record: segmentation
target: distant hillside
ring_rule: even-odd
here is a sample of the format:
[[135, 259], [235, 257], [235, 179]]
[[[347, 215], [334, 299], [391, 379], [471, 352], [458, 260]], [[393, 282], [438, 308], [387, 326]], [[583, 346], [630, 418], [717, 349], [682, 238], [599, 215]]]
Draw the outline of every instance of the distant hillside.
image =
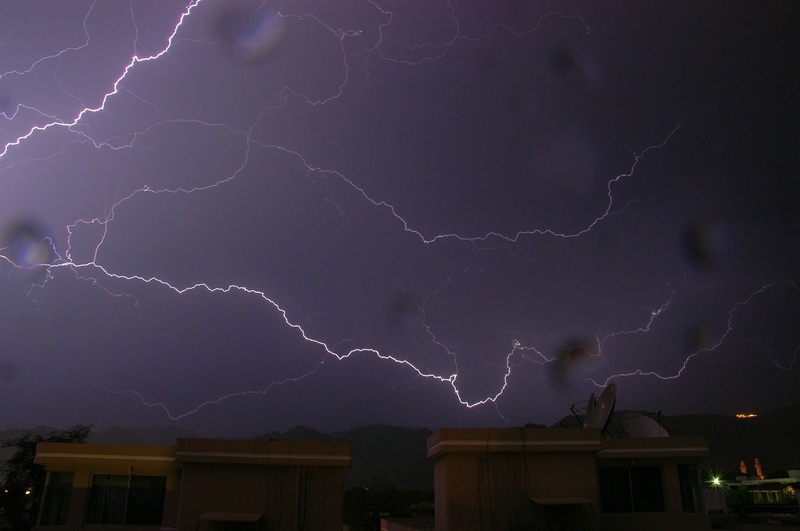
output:
[[722, 472], [733, 472], [738, 473], [740, 460], [744, 460], [751, 475], [755, 475], [754, 466], [754, 458], [759, 458], [763, 466], [764, 473], [769, 476], [774, 471], [785, 471], [791, 469], [800, 469], [800, 409], [800, 403], [763, 413], [754, 418], [738, 419], [730, 416], [710, 415], [685, 415], [662, 418], [662, 423], [672, 436], [691, 435], [702, 435], [709, 439], [712, 465]]
[[172, 427], [134, 428], [126, 428], [115, 426], [101, 430], [93, 431], [90, 433], [88, 442], [102, 444], [130, 444], [153, 445], [174, 445], [177, 438], [184, 438], [197, 437], [199, 436], [180, 428]]
[[433, 463], [427, 459], [427, 438], [433, 431], [423, 428], [417, 429], [379, 425], [372, 425], [328, 434], [319, 432], [310, 428], [299, 426], [284, 433], [273, 432], [256, 437], [262, 439], [284, 440], [339, 441], [349, 441], [352, 445], [352, 466], [347, 478], [348, 487], [375, 481], [385, 481], [403, 488], [425, 490], [433, 490]]

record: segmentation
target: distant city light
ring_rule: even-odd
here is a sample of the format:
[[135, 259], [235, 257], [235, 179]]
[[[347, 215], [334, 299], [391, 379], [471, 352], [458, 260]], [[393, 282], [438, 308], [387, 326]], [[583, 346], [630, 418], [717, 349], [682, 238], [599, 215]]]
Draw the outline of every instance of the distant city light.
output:
[[752, 418], [757, 417], [757, 413], [737, 413], [735, 416], [736, 418], [741, 419]]

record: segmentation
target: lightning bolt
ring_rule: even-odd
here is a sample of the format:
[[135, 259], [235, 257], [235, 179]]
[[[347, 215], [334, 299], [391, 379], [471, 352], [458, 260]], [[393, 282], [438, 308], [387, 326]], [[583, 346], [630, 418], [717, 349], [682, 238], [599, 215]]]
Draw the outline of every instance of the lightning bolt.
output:
[[[36, 134], [43, 132], [51, 128], [57, 128], [61, 127], [70, 129], [77, 125], [88, 115], [103, 111], [108, 101], [120, 91], [120, 84], [128, 75], [131, 70], [138, 64], [156, 60], [169, 52], [176, 34], [185, 20], [201, 0], [195, 0], [187, 5], [167, 39], [167, 45], [158, 53], [148, 56], [133, 55], [128, 63], [122, 68], [122, 72], [113, 83], [113, 88], [103, 96], [99, 105], [95, 107], [83, 107], [72, 120], [55, 120], [42, 125], [33, 126], [28, 132], [5, 144], [0, 154], [0, 160], [5, 157], [9, 150], [27, 140]], [[0, 80], [10, 74], [23, 75], [30, 72], [45, 61], [56, 59], [69, 52], [78, 50], [89, 45], [91, 39], [86, 28], [86, 23], [97, 2], [93, 2], [84, 19], [84, 29], [86, 36], [86, 40], [82, 46], [67, 48], [57, 53], [40, 58], [23, 71], [16, 70], [8, 71], [0, 76]]]
[[[590, 379], [595, 386], [604, 387], [614, 380], [638, 376], [652, 377], [662, 380], [673, 380], [679, 378], [688, 368], [694, 358], [711, 353], [719, 349], [726, 343], [731, 341], [736, 329], [734, 321], [737, 315], [757, 298], [766, 296], [769, 292], [784, 289], [800, 296], [800, 289], [791, 279], [779, 282], [764, 284], [758, 289], [752, 292], [744, 299], [737, 302], [728, 310], [723, 331], [712, 345], [698, 349], [686, 356], [678, 369], [670, 374], [663, 374], [656, 371], [650, 371], [639, 369], [631, 372], [614, 374], [609, 376], [602, 382]], [[760, 345], [762, 349], [768, 351], [770, 362], [778, 368], [784, 370], [791, 370], [797, 360], [797, 356], [800, 351], [800, 343], [791, 350], [791, 361], [785, 365], [775, 360], [771, 351], [762, 346], [758, 339], [746, 338], [742, 341], [752, 342]], [[651, 318], [648, 324], [635, 330], [619, 332], [610, 334], [607, 338], [623, 334], [645, 333], [650, 331], [654, 321], [660, 314], [668, 308], [671, 299], [657, 310], [651, 311]]]
[[[103, 215], [80, 218], [66, 226], [66, 248], [60, 253], [51, 239], [46, 242], [56, 258], [50, 263], [19, 264], [8, 256], [8, 248], [0, 249], [0, 260], [14, 268], [45, 268], [48, 275], [37, 288], [44, 289], [56, 270], [68, 270], [114, 297], [136, 297], [104, 286], [104, 281], [121, 281], [128, 285], [152, 285], [178, 296], [200, 291], [215, 295], [235, 293], [258, 299], [283, 319], [284, 325], [305, 342], [317, 348], [323, 356], [311, 368], [297, 376], [275, 380], [258, 389], [236, 391], [200, 402], [194, 407], [179, 413], [133, 389], [116, 390], [95, 385], [106, 393], [135, 396], [145, 407], [161, 410], [170, 420], [179, 420], [234, 397], [265, 395], [275, 387], [298, 382], [317, 372], [327, 359], [341, 361], [360, 356], [370, 356], [396, 365], [422, 378], [449, 386], [457, 402], [468, 409], [492, 403], [503, 418], [497, 403], [511, 383], [513, 370], [525, 362], [545, 366], [557, 360], [523, 337], [513, 338], [500, 366], [502, 381], [495, 390], [479, 398], [468, 399], [459, 384], [459, 352], [438, 337], [425, 309], [450, 280], [426, 296], [417, 309], [429, 340], [452, 361], [452, 371], [430, 371], [400, 355], [365, 346], [348, 349], [329, 344], [307, 332], [266, 290], [236, 284], [218, 285], [208, 281], [182, 285], [157, 276], [118, 273], [103, 265], [100, 256], [117, 214], [145, 196], [190, 196], [224, 188], [239, 178], [249, 166], [255, 150], [279, 153], [300, 163], [309, 177], [340, 182], [370, 206], [388, 212], [402, 231], [415, 237], [421, 245], [467, 244], [482, 252], [536, 238], [577, 239], [589, 233], [611, 216], [626, 211], [615, 201], [615, 189], [624, 181], [634, 179], [638, 166], [649, 154], [665, 148], [681, 128], [680, 123], [665, 133], [661, 141], [633, 152], [628, 168], [605, 182], [605, 204], [588, 223], [570, 232], [547, 227], [530, 227], [510, 233], [489, 229], [473, 235], [455, 232], [427, 233], [410, 223], [402, 208], [374, 195], [343, 172], [315, 163], [308, 155], [289, 147], [260, 140], [255, 131], [266, 122], [268, 114], [295, 98], [312, 107], [324, 106], [341, 97], [349, 86], [357, 83], [351, 76], [354, 62], [363, 60], [363, 86], [369, 86], [369, 60], [376, 60], [413, 67], [444, 60], [455, 44], [480, 42], [502, 31], [516, 39], [536, 32], [548, 19], [557, 18], [579, 23], [589, 35], [592, 29], [581, 17], [550, 12], [538, 18], [533, 26], [519, 31], [504, 23], [494, 24], [487, 33], [468, 35], [463, 30], [451, 1], [447, 3], [452, 34], [441, 42], [422, 41], [408, 46], [388, 36], [395, 14], [375, 0], [368, 0], [384, 19], [377, 27], [377, 39], [371, 47], [352, 54], [347, 42], [365, 36], [366, 29], [340, 29], [314, 14], [279, 13], [274, 16], [299, 23], [315, 24], [338, 40], [343, 72], [337, 85], [325, 97], [310, 96], [286, 85], [278, 94], [280, 104], [263, 107], [247, 128], [207, 120], [170, 117], [145, 126], [130, 134], [101, 139], [93, 135], [87, 119], [106, 111], [109, 103], [122, 95], [129, 95], [163, 115], [162, 109], [123, 86], [124, 81], [146, 63], [154, 63], [168, 55], [176, 43], [215, 44], [211, 41], [179, 36], [183, 26], [203, 1], [195, 0], [184, 4], [161, 49], [151, 55], [140, 55], [139, 34], [132, 2], [129, 9], [134, 30], [133, 55], [121, 66], [97, 105], [82, 107], [70, 117], [62, 118], [21, 103], [2, 115], [10, 122], [19, 119], [24, 110], [44, 121], [13, 137], [0, 148], [0, 161], [7, 164], [6, 170], [41, 159], [9, 160], [14, 150], [48, 131], [62, 129], [74, 137], [68, 145], [47, 157], [59, 157], [74, 143], [86, 144], [98, 150], [124, 151], [136, 148], [145, 149], [144, 138], [165, 128], [182, 125], [194, 131], [212, 131], [235, 138], [243, 154], [236, 168], [228, 174], [215, 176], [210, 182], [193, 186], [161, 187], [147, 183], [123, 194], [121, 181], [114, 199]], [[728, 310], [725, 330], [712, 345], [689, 354], [676, 371], [668, 375], [643, 369], [610, 375], [603, 380], [589, 379], [595, 386], [604, 386], [616, 379], [639, 376], [669, 380], [679, 378], [688, 368], [694, 358], [715, 351], [733, 339], [736, 316], [754, 300], [781, 286], [800, 293], [793, 281], [766, 284]], [[83, 18], [83, 42], [38, 57], [24, 66], [0, 73], [0, 79], [31, 75], [44, 65], [59, 63], [64, 57], [83, 50], [93, 42], [88, 23], [99, 5], [92, 1]], [[680, 289], [671, 289], [667, 300], [644, 315], [641, 326], [596, 336], [597, 358], [605, 357], [606, 345], [620, 337], [649, 333], [671, 306]], [[99, 227], [100, 233], [88, 258], [78, 259], [72, 245], [77, 228]], [[788, 365], [769, 357], [779, 369], [793, 369], [800, 345], [795, 347]], [[338, 212], [344, 216], [346, 209], [337, 203]], [[332, 190], [327, 200], [337, 202]]]

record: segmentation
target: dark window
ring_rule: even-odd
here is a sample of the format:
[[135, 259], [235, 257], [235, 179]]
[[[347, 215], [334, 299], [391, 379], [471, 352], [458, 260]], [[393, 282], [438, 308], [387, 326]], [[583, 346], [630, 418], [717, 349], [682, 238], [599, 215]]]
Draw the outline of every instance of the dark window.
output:
[[665, 509], [660, 466], [654, 466], [630, 467], [631, 483], [633, 496], [634, 512], [663, 512]]
[[162, 518], [166, 478], [159, 476], [98, 475], [93, 476], [86, 517], [86, 524], [127, 525], [160, 525]]
[[664, 512], [664, 500], [660, 466], [634, 466], [632, 467], [601, 467], [598, 472], [599, 476], [601, 505], [603, 512], [613, 513], [634, 512]]
[[98, 475], [93, 476], [90, 492], [86, 520], [86, 524], [115, 524], [119, 525], [123, 523], [128, 476], [124, 475]]
[[682, 464], [678, 466], [678, 472], [681, 495], [683, 511], [686, 513], [693, 513], [702, 512], [702, 505], [699, 476], [696, 464]]
[[630, 490], [630, 480], [627, 467], [605, 467], [599, 469], [600, 492], [601, 504], [603, 512], [633, 512], [633, 502]]
[[42, 506], [42, 510], [39, 525], [65, 525], [67, 520], [74, 476], [73, 472], [49, 472], [47, 484]]
[[125, 523], [132, 525], [157, 525], [161, 524], [162, 519], [166, 481], [166, 477], [160, 476], [131, 476]]

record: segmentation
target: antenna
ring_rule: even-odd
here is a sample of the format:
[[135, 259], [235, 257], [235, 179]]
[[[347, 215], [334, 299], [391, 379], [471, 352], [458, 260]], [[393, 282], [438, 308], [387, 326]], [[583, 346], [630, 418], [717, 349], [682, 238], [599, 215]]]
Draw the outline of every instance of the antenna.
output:
[[[573, 414], [579, 426], [583, 426], [587, 415], [592, 411], [597, 401], [594, 393], [592, 392], [587, 403], [587, 405], [583, 413], [583, 421], [579, 413], [579, 408], [577, 408], [575, 404], [570, 405], [570, 410]], [[562, 424], [563, 427], [563, 421]]]
[[610, 383], [603, 391], [592, 407], [587, 409], [587, 413], [583, 425], [584, 428], [599, 428], [604, 432], [614, 408], [616, 396], [617, 387], [615, 383]]
[[668, 437], [669, 435], [664, 427], [658, 422], [645, 414], [629, 411], [622, 413], [622, 425], [626, 433], [631, 437]]

